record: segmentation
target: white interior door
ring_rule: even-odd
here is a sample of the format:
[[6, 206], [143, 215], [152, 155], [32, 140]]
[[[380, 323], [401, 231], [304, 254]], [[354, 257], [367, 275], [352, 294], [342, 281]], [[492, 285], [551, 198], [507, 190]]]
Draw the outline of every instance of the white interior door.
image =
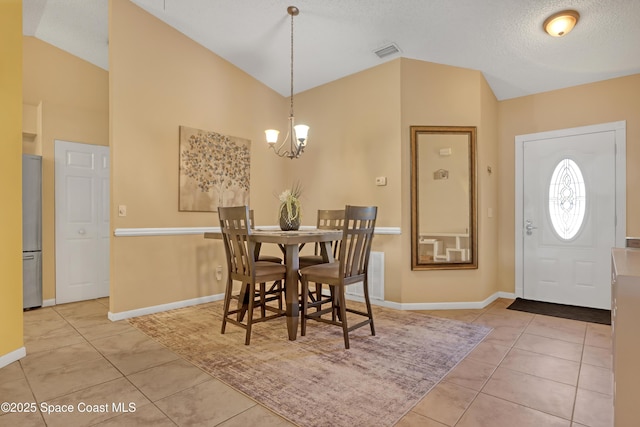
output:
[[109, 296], [109, 151], [108, 147], [55, 140], [55, 206], [56, 240], [56, 303], [63, 303]]
[[610, 260], [611, 248], [621, 243], [619, 237], [624, 241], [624, 232], [620, 233], [616, 221], [619, 210], [619, 160], [616, 147], [621, 144], [615, 130], [589, 127], [552, 135], [548, 133], [527, 136], [520, 140], [521, 181], [522, 189], [519, 194], [521, 204], [516, 227], [521, 246], [521, 265], [516, 274], [521, 276], [520, 295], [527, 299], [598, 308], [610, 309]]

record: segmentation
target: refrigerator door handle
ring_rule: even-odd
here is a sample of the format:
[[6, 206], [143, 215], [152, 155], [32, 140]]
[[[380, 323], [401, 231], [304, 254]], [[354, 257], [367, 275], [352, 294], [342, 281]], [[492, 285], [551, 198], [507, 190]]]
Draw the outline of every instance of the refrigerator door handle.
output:
[[35, 259], [35, 256], [33, 255], [23, 255], [23, 260], [31, 260]]

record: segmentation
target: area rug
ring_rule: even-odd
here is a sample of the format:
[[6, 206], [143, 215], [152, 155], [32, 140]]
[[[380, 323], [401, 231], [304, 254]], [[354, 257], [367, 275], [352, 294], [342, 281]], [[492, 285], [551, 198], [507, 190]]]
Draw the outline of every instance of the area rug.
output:
[[244, 330], [229, 324], [224, 335], [220, 334], [222, 302], [215, 302], [129, 319], [131, 324], [205, 371], [298, 425], [306, 427], [323, 426], [339, 427], [366, 426], [392, 426], [405, 414], [492, 330], [483, 326], [428, 316], [420, 313], [374, 307], [376, 336], [371, 336], [368, 326], [350, 332], [350, 349], [345, 351], [341, 327], [312, 321], [308, 323], [306, 336], [293, 341], [288, 341], [285, 318], [254, 324], [250, 346], [244, 346]]
[[611, 325], [611, 311], [602, 309], [591, 308], [560, 304], [530, 300], [518, 298], [508, 307], [508, 309], [527, 312], [537, 314], [576, 320], [594, 323]]

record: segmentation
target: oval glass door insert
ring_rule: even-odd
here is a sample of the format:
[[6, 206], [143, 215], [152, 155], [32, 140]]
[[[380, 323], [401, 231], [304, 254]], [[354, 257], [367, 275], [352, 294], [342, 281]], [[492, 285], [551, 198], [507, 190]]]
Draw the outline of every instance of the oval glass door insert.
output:
[[586, 202], [585, 185], [582, 173], [577, 164], [571, 159], [565, 158], [560, 161], [553, 172], [549, 188], [549, 213], [554, 230], [561, 239], [569, 240], [575, 237], [580, 230], [584, 220], [586, 209]]

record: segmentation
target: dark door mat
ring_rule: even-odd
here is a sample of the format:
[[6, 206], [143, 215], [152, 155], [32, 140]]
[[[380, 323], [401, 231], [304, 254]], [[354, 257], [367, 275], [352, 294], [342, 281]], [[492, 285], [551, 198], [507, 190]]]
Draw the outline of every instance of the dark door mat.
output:
[[594, 323], [611, 325], [611, 310], [583, 307], [529, 300], [518, 298], [507, 308], [513, 310], [576, 320]]

